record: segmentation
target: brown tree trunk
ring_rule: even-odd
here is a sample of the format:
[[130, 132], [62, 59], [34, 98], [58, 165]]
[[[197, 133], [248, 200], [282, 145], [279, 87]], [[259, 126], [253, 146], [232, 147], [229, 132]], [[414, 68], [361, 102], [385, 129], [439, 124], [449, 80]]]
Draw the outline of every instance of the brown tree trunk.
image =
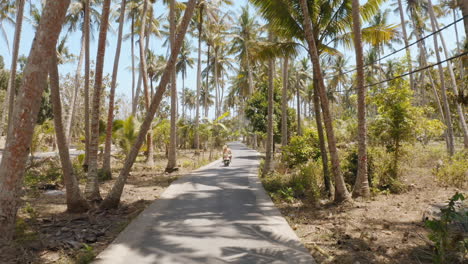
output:
[[301, 118], [301, 114], [300, 97], [300, 90], [298, 82], [298, 75], [296, 72], [296, 82], [295, 87], [296, 85], [296, 92], [297, 114], [298, 130], [297, 132], [299, 136], [302, 136]]
[[[404, 12], [401, 0], [397, 0], [399, 12], [401, 24], [403, 36], [406, 49], [406, 54], [408, 62], [408, 68], [409, 72], [412, 72], [412, 65], [410, 49], [408, 39], [406, 28], [406, 24], [404, 14]], [[415, 87], [413, 73], [411, 73], [410, 76], [410, 89], [414, 91], [416, 89]]]
[[96, 64], [94, 88], [92, 107], [90, 138], [89, 153], [89, 164], [87, 181], [85, 190], [86, 198], [93, 202], [102, 201], [99, 188], [98, 171], [98, 158], [99, 136], [100, 101], [102, 92], [102, 85], [104, 61], [105, 55], [108, 24], [110, 9], [110, 4], [111, 0], [104, 0], [100, 24], [99, 38], [98, 42]]
[[[356, 56], [357, 78], [357, 92], [358, 100], [357, 98], [358, 118], [358, 168], [356, 180], [352, 193], [353, 197], [369, 197], [370, 194], [367, 167], [367, 139], [366, 116], [366, 91], [367, 87], [364, 86], [364, 63], [362, 43], [361, 27], [359, 5], [359, 0], [353, 0], [352, 3], [353, 30], [354, 36], [354, 45]], [[406, 35], [405, 25], [403, 23], [404, 34]], [[398, 1], [401, 8], [401, 0]], [[412, 74], [411, 76], [410, 75], [412, 81]]]
[[[468, 36], [468, 0], [459, 0], [458, 2], [461, 10], [464, 22], [465, 34], [465, 36]], [[465, 41], [467, 41], [466, 39]]]
[[334, 192], [332, 188], [330, 177], [328, 161], [328, 157], [325, 136], [323, 130], [320, 100], [318, 92], [318, 81], [314, 72], [313, 82], [314, 88], [313, 95], [313, 99], [315, 115], [317, 129], [319, 140], [320, 149], [322, 160], [323, 173], [325, 189], [330, 199], [333, 196]]
[[[111, 167], [111, 155], [112, 133], [112, 129], [114, 118], [114, 105], [116, 84], [118, 71], [121, 48], [122, 40], [123, 26], [124, 24], [125, 12], [121, 12], [119, 19], [119, 26], [117, 44], [114, 60], [114, 64], [113, 69], [111, 85], [109, 97], [109, 105], [107, 122], [104, 155], [103, 165], [102, 172], [108, 179], [112, 178]], [[126, 4], [126, 0], [122, 0], [120, 10], [125, 10]]]
[[[464, 142], [464, 148], [468, 148], [468, 128], [465, 119], [465, 115], [463, 107], [461, 103], [457, 101], [455, 102], [457, 110], [457, 111], [459, 118], [461, 129], [463, 134]], [[453, 68], [451, 62], [447, 62], [448, 69], [450, 74], [452, 85], [451, 84], [452, 90], [454, 95], [458, 98], [458, 91], [459, 91], [458, 87]], [[449, 52], [445, 43], [445, 41], [442, 33], [440, 31], [438, 34], [441, 40], [442, 45], [446, 59], [450, 58], [449, 57]], [[435, 19], [434, 24], [436, 25], [436, 29], [439, 30], [439, 27], [437, 22]], [[459, 70], [463, 70], [462, 68]]]
[[63, 178], [66, 190], [66, 194], [67, 212], [77, 213], [84, 212], [89, 208], [89, 206], [81, 194], [78, 182], [73, 172], [73, 168], [69, 153], [69, 147], [66, 135], [64, 131], [62, 120], [62, 110], [59, 85], [59, 77], [57, 61], [57, 54], [53, 54], [51, 57], [51, 61], [49, 73], [50, 79], [50, 86], [51, 92], [50, 96], [53, 110], [55, 131], [61, 164], [62, 166]]
[[[439, 64], [438, 68], [440, 78], [441, 88], [442, 99], [444, 108], [446, 125], [447, 127], [446, 131], [448, 139], [447, 144], [447, 151], [451, 157], [455, 152], [454, 145], [454, 139], [452, 123], [451, 119], [450, 108], [447, 97], [446, 93], [445, 78], [443, 70], [443, 65]], [[428, 0], [428, 7], [430, 16], [432, 31], [435, 32], [436, 28], [434, 21], [435, 21], [435, 17], [433, 9], [431, 0]], [[434, 42], [434, 46], [437, 62], [440, 63], [441, 60], [437, 38], [437, 33], [433, 38]]]
[[36, 32], [28, 60], [23, 72], [23, 81], [18, 93], [17, 99], [14, 105], [13, 111], [11, 117], [11, 125], [8, 130], [8, 138], [0, 165], [0, 231], [2, 239], [8, 243], [14, 235], [16, 215], [20, 204], [20, 199], [19, 199], [23, 177], [31, 143], [34, 128], [41, 103], [42, 94], [45, 87], [48, 73], [50, 58], [55, 51], [55, 47], [60, 33], [67, 9], [70, 3], [70, 0], [62, 0], [60, 1], [47, 1], [44, 7], [40, 23]]
[[323, 113], [325, 127], [328, 140], [328, 144], [332, 166], [332, 170], [335, 180], [335, 202], [341, 202], [351, 199], [345, 185], [341, 170], [333, 127], [331, 114], [329, 108], [329, 104], [327, 96], [319, 59], [318, 52], [313, 34], [313, 29], [306, 0], [300, 0], [300, 3], [304, 20], [304, 27], [306, 39], [309, 47], [308, 51], [312, 61], [315, 73], [319, 83], [318, 87]]
[[[268, 61], [268, 96], [267, 119], [267, 129], [266, 150], [264, 168], [261, 175], [265, 176], [272, 171], [272, 166], [273, 154], [272, 150], [274, 142], [273, 135], [273, 123], [274, 107], [273, 109], [274, 101], [274, 71], [275, 73], [274, 64], [274, 59], [271, 57]], [[269, 37], [270, 42], [272, 38], [272, 34], [270, 31]], [[256, 137], [255, 140], [256, 143]]]
[[136, 158], [143, 143], [145, 137], [151, 125], [153, 119], [162, 99], [172, 74], [172, 69], [174, 66], [187, 30], [189, 22], [190, 22], [196, 5], [197, 0], [188, 0], [183, 18], [177, 31], [175, 42], [171, 49], [171, 54], [164, 71], [161, 77], [159, 85], [155, 95], [152, 99], [152, 102], [143, 122], [140, 128], [140, 131], [137, 138], [125, 160], [124, 165], [115, 184], [104, 201], [101, 205], [101, 208], [114, 208], [118, 206], [120, 199], [126, 180]]
[[72, 97], [70, 104], [70, 108], [68, 114], [65, 125], [65, 133], [67, 140], [67, 145], [70, 145], [71, 139], [71, 130], [75, 112], [76, 100], [77, 100], [78, 92], [80, 89], [80, 85], [81, 73], [85, 50], [85, 45], [84, 30], [83, 33], [80, 53], [77, 68], [75, 75], [74, 85], [74, 89]]
[[85, 157], [83, 167], [86, 172], [88, 170], [89, 158], [90, 133], [90, 116], [89, 112], [90, 108], [90, 104], [89, 100], [90, 98], [89, 94], [90, 78], [90, 16], [89, 12], [90, 8], [90, 1], [84, 1], [85, 6], [84, 23], [84, 28], [85, 36], [84, 34], [85, 42], [85, 69], [84, 92], [84, 109], [85, 123], [84, 127], [85, 131]]
[[135, 53], [134, 48], [135, 50], [134, 33], [134, 27], [135, 27], [134, 23], [135, 17], [134, 19], [134, 14], [132, 14], [131, 21], [131, 53], [132, 59], [131, 57], [132, 71], [132, 92], [131, 97], [132, 101], [132, 115], [135, 116], [136, 107], [135, 93]]
[[[174, 63], [171, 70], [171, 106], [170, 129], [170, 137], [168, 157], [168, 163], [166, 167], [166, 171], [171, 172], [176, 166], [176, 158], [177, 138], [177, 97], [176, 74], [176, 68]], [[174, 46], [176, 29], [175, 6], [175, 0], [170, 0], [170, 38], [171, 48]], [[176, 61], [177, 64], [177, 58]]]
[[285, 55], [283, 66], [283, 79], [282, 96], [281, 100], [282, 108], [282, 115], [281, 136], [281, 143], [283, 147], [287, 145], [288, 143], [288, 124], [287, 126], [288, 112], [287, 96], [288, 90], [288, 79], [289, 61], [289, 57]]
[[[206, 118], [208, 118], [209, 107], [208, 105], [209, 87], [209, 70], [207, 70], [206, 79], [206, 84], [204, 96], [205, 117]], [[211, 47], [208, 43], [207, 60], [207, 67], [209, 66], [210, 56], [210, 47]]]
[[202, 36], [203, 14], [203, 5], [199, 5], [199, 14], [198, 35], [198, 47], [197, 70], [197, 81], [196, 102], [196, 106], [195, 129], [195, 134], [194, 141], [195, 139], [194, 145], [197, 152], [198, 153], [200, 146], [199, 130], [200, 114], [200, 103], [201, 85], [202, 81], [201, 70], [201, 48]]
[[[146, 52], [147, 44], [145, 47], [145, 35], [148, 6], [148, 0], [144, 0], [143, 6], [143, 10], [141, 20], [141, 25], [139, 37], [140, 38], [139, 42], [140, 50], [140, 72], [143, 83], [145, 96], [145, 105], [147, 112], [150, 105], [150, 99], [148, 78], [146, 56]], [[154, 156], [152, 141], [152, 132], [150, 128], [146, 137], [147, 139], [147, 155], [146, 164], [149, 168], [154, 166], [154, 159], [153, 154]]]
[[22, 24], [24, 14], [24, 10], [25, 0], [18, 0], [18, 8], [16, 11], [16, 18], [15, 29], [12, 58], [9, 78], [8, 81], [7, 91], [4, 103], [2, 118], [2, 125], [7, 124], [4, 131], [8, 132], [8, 128], [11, 122], [11, 116], [13, 111], [15, 99], [16, 89], [16, 73], [18, 57], [20, 41], [21, 38]]

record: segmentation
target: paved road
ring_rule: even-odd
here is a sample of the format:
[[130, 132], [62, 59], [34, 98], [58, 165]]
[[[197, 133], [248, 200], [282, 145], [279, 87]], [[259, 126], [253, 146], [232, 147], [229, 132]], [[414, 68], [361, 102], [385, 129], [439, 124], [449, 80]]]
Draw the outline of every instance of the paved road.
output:
[[158, 200], [151, 205], [121, 233], [113, 243], [97, 257], [96, 263], [115, 264], [120, 263], [143, 264], [147, 263], [180, 264], [196, 264], [241, 263], [250, 264], [315, 263], [312, 257], [300, 243], [297, 237], [266, 194], [257, 177], [259, 160], [256, 152], [248, 149], [240, 143], [232, 143], [233, 161], [230, 167], [223, 167], [219, 160], [173, 183]]

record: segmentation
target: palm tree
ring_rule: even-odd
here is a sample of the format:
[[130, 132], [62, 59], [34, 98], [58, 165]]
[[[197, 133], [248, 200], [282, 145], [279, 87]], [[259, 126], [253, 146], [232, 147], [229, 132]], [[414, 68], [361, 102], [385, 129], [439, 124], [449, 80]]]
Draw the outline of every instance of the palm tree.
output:
[[9, 1], [4, 1], [0, 6], [0, 29], [2, 37], [6, 43], [8, 51], [9, 51], [10, 47], [7, 33], [6, 32], [4, 25], [4, 23], [7, 23], [13, 25], [15, 24], [14, 20], [11, 15], [14, 13], [14, 4]]
[[[442, 97], [445, 116], [446, 125], [447, 127], [446, 131], [447, 135], [447, 149], [450, 156], [451, 156], [455, 153], [454, 144], [454, 140], [452, 123], [451, 118], [450, 109], [446, 92], [445, 80], [445, 76], [442, 64], [440, 64], [441, 60], [437, 37], [437, 33], [433, 38], [434, 44], [434, 48], [438, 64], [438, 68], [440, 80], [440, 84]], [[434, 12], [431, 0], [428, 0], [428, 7], [430, 16], [430, 20], [433, 32], [436, 32], [435, 17]]]
[[344, 182], [341, 172], [340, 164], [337, 151], [335, 138], [329, 106], [328, 99], [326, 95], [326, 91], [321, 69], [318, 52], [313, 33], [313, 27], [311, 22], [311, 18], [309, 14], [309, 8], [306, 0], [300, 0], [300, 4], [304, 21], [303, 23], [305, 31], [305, 35], [309, 49], [309, 53], [314, 67], [314, 71], [319, 82], [318, 87], [319, 94], [322, 108], [325, 127], [327, 134], [328, 143], [332, 164], [332, 171], [335, 177], [335, 202], [341, 202], [349, 199], [349, 195]]
[[117, 44], [116, 52], [115, 54], [111, 85], [109, 97], [109, 105], [107, 122], [104, 155], [103, 168], [103, 172], [106, 178], [112, 178], [111, 169], [111, 153], [112, 127], [114, 116], [114, 102], [116, 85], [119, 63], [121, 47], [125, 12], [124, 12], [126, 5], [126, 0], [122, 0], [120, 8], [119, 26]]
[[135, 160], [150, 128], [156, 112], [162, 100], [167, 85], [170, 81], [173, 70], [189, 24], [194, 12], [197, 0], [189, 0], [186, 5], [184, 16], [178, 28], [175, 41], [171, 50], [171, 53], [157, 90], [153, 98], [149, 109], [140, 128], [137, 138], [125, 160], [124, 165], [114, 185], [101, 205], [101, 208], [116, 208], [119, 204], [121, 195], [127, 178]]
[[[181, 49], [178, 60], [176, 66], [176, 71], [182, 75], [182, 91], [184, 91], [185, 87], [185, 79], [187, 75], [187, 69], [189, 68], [193, 68], [194, 62], [193, 58], [190, 57], [192, 50], [192, 48], [189, 42], [185, 41]], [[185, 104], [183, 103], [182, 106], [182, 117], [184, 120], [185, 116]], [[185, 94], [186, 93], [182, 92], [182, 102], [183, 102], [185, 102]]]
[[[275, 70], [274, 66], [275, 62], [272, 56], [268, 61], [268, 96], [267, 119], [267, 134], [266, 151], [264, 167], [262, 174], [264, 175], [268, 174], [272, 170], [273, 150], [273, 143], [274, 145], [273, 136], [274, 133], [273, 128], [273, 123], [274, 107], [273, 109], [274, 101], [274, 76]], [[273, 38], [272, 34], [273, 33], [269, 32], [269, 41], [272, 42]]]
[[[11, 120], [10, 116], [11, 116], [13, 110], [15, 97], [15, 90], [16, 72], [18, 57], [19, 47], [21, 35], [24, 9], [25, 0], [18, 0], [17, 5], [15, 29], [15, 33], [14, 38], [12, 59], [8, 84], [6, 98], [5, 97], [4, 109], [2, 119], [2, 124], [5, 124], [5, 118], [7, 115], [7, 108], [8, 110], [7, 129], [10, 124]], [[3, 26], [1, 29], [3, 30]]]
[[[177, 158], [176, 147], [177, 149], [177, 98], [176, 75], [176, 63], [171, 70], [172, 71], [171, 76], [171, 117], [170, 136], [170, 140], [168, 152], [168, 163], [166, 167], [166, 172], [172, 172], [176, 166]], [[172, 51], [175, 41], [176, 22], [177, 23], [175, 15], [175, 0], [169, 0], [170, 9], [169, 13], [170, 35], [170, 39], [171, 49]]]
[[13, 237], [15, 230], [15, 220], [20, 203], [20, 194], [21, 186], [28, 156], [34, 128], [41, 102], [41, 95], [45, 89], [50, 59], [49, 58], [54, 54], [56, 45], [65, 16], [69, 1], [47, 1], [42, 16], [26, 65], [23, 72], [23, 81], [19, 91], [11, 117], [11, 125], [8, 131], [8, 138], [0, 165], [0, 213], [2, 216], [0, 219], [0, 232], [4, 240], [8, 243]]
[[366, 88], [364, 85], [364, 63], [362, 43], [361, 27], [359, 6], [359, 0], [353, 0], [352, 3], [353, 30], [354, 36], [354, 45], [356, 53], [357, 81], [358, 99], [358, 169], [357, 176], [353, 191], [353, 197], [357, 197], [362, 196], [367, 197], [370, 195], [369, 184], [367, 174], [367, 151], [366, 136], [367, 132], [366, 125]]
[[102, 200], [99, 189], [98, 176], [98, 160], [99, 130], [100, 101], [102, 90], [102, 83], [107, 34], [111, 0], [104, 0], [102, 12], [97, 51], [95, 75], [93, 99], [92, 104], [90, 135], [89, 152], [89, 163], [88, 178], [85, 191], [86, 197], [90, 201], [94, 202]]
[[77, 179], [74, 174], [72, 164], [69, 153], [69, 147], [63, 126], [62, 115], [62, 109], [60, 95], [57, 52], [51, 56], [49, 72], [50, 79], [51, 99], [54, 117], [54, 125], [59, 153], [63, 174], [63, 179], [65, 184], [66, 192], [67, 211], [71, 212], [80, 213], [86, 211], [89, 207], [86, 201], [83, 197], [80, 190]]
[[[400, 17], [401, 24], [404, 42], [406, 49], [406, 54], [408, 62], [408, 71], [410, 72], [414, 71], [412, 69], [412, 64], [411, 55], [408, 38], [406, 27], [406, 23], [403, 10], [402, 2], [401, 0], [397, 0], [398, 5], [398, 9]], [[410, 76], [410, 89], [413, 90], [415, 89], [413, 73], [411, 73]]]

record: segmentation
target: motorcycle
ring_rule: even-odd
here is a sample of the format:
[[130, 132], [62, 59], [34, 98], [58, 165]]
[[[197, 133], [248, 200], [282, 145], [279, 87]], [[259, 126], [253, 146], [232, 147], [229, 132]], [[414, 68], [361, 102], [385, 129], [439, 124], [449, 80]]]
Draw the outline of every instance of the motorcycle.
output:
[[231, 161], [231, 157], [230, 159], [229, 155], [224, 155], [223, 158], [224, 167], [225, 165], [226, 167], [229, 166], [229, 165]]

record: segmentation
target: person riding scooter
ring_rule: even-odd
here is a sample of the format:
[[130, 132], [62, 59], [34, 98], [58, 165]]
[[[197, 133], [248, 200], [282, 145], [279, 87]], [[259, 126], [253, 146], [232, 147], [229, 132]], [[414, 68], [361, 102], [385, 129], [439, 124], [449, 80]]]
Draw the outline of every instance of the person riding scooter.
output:
[[227, 167], [228, 165], [229, 167], [229, 163], [231, 163], [232, 159], [232, 152], [230, 148], [229, 149], [227, 145], [224, 145], [223, 148], [223, 161]]

